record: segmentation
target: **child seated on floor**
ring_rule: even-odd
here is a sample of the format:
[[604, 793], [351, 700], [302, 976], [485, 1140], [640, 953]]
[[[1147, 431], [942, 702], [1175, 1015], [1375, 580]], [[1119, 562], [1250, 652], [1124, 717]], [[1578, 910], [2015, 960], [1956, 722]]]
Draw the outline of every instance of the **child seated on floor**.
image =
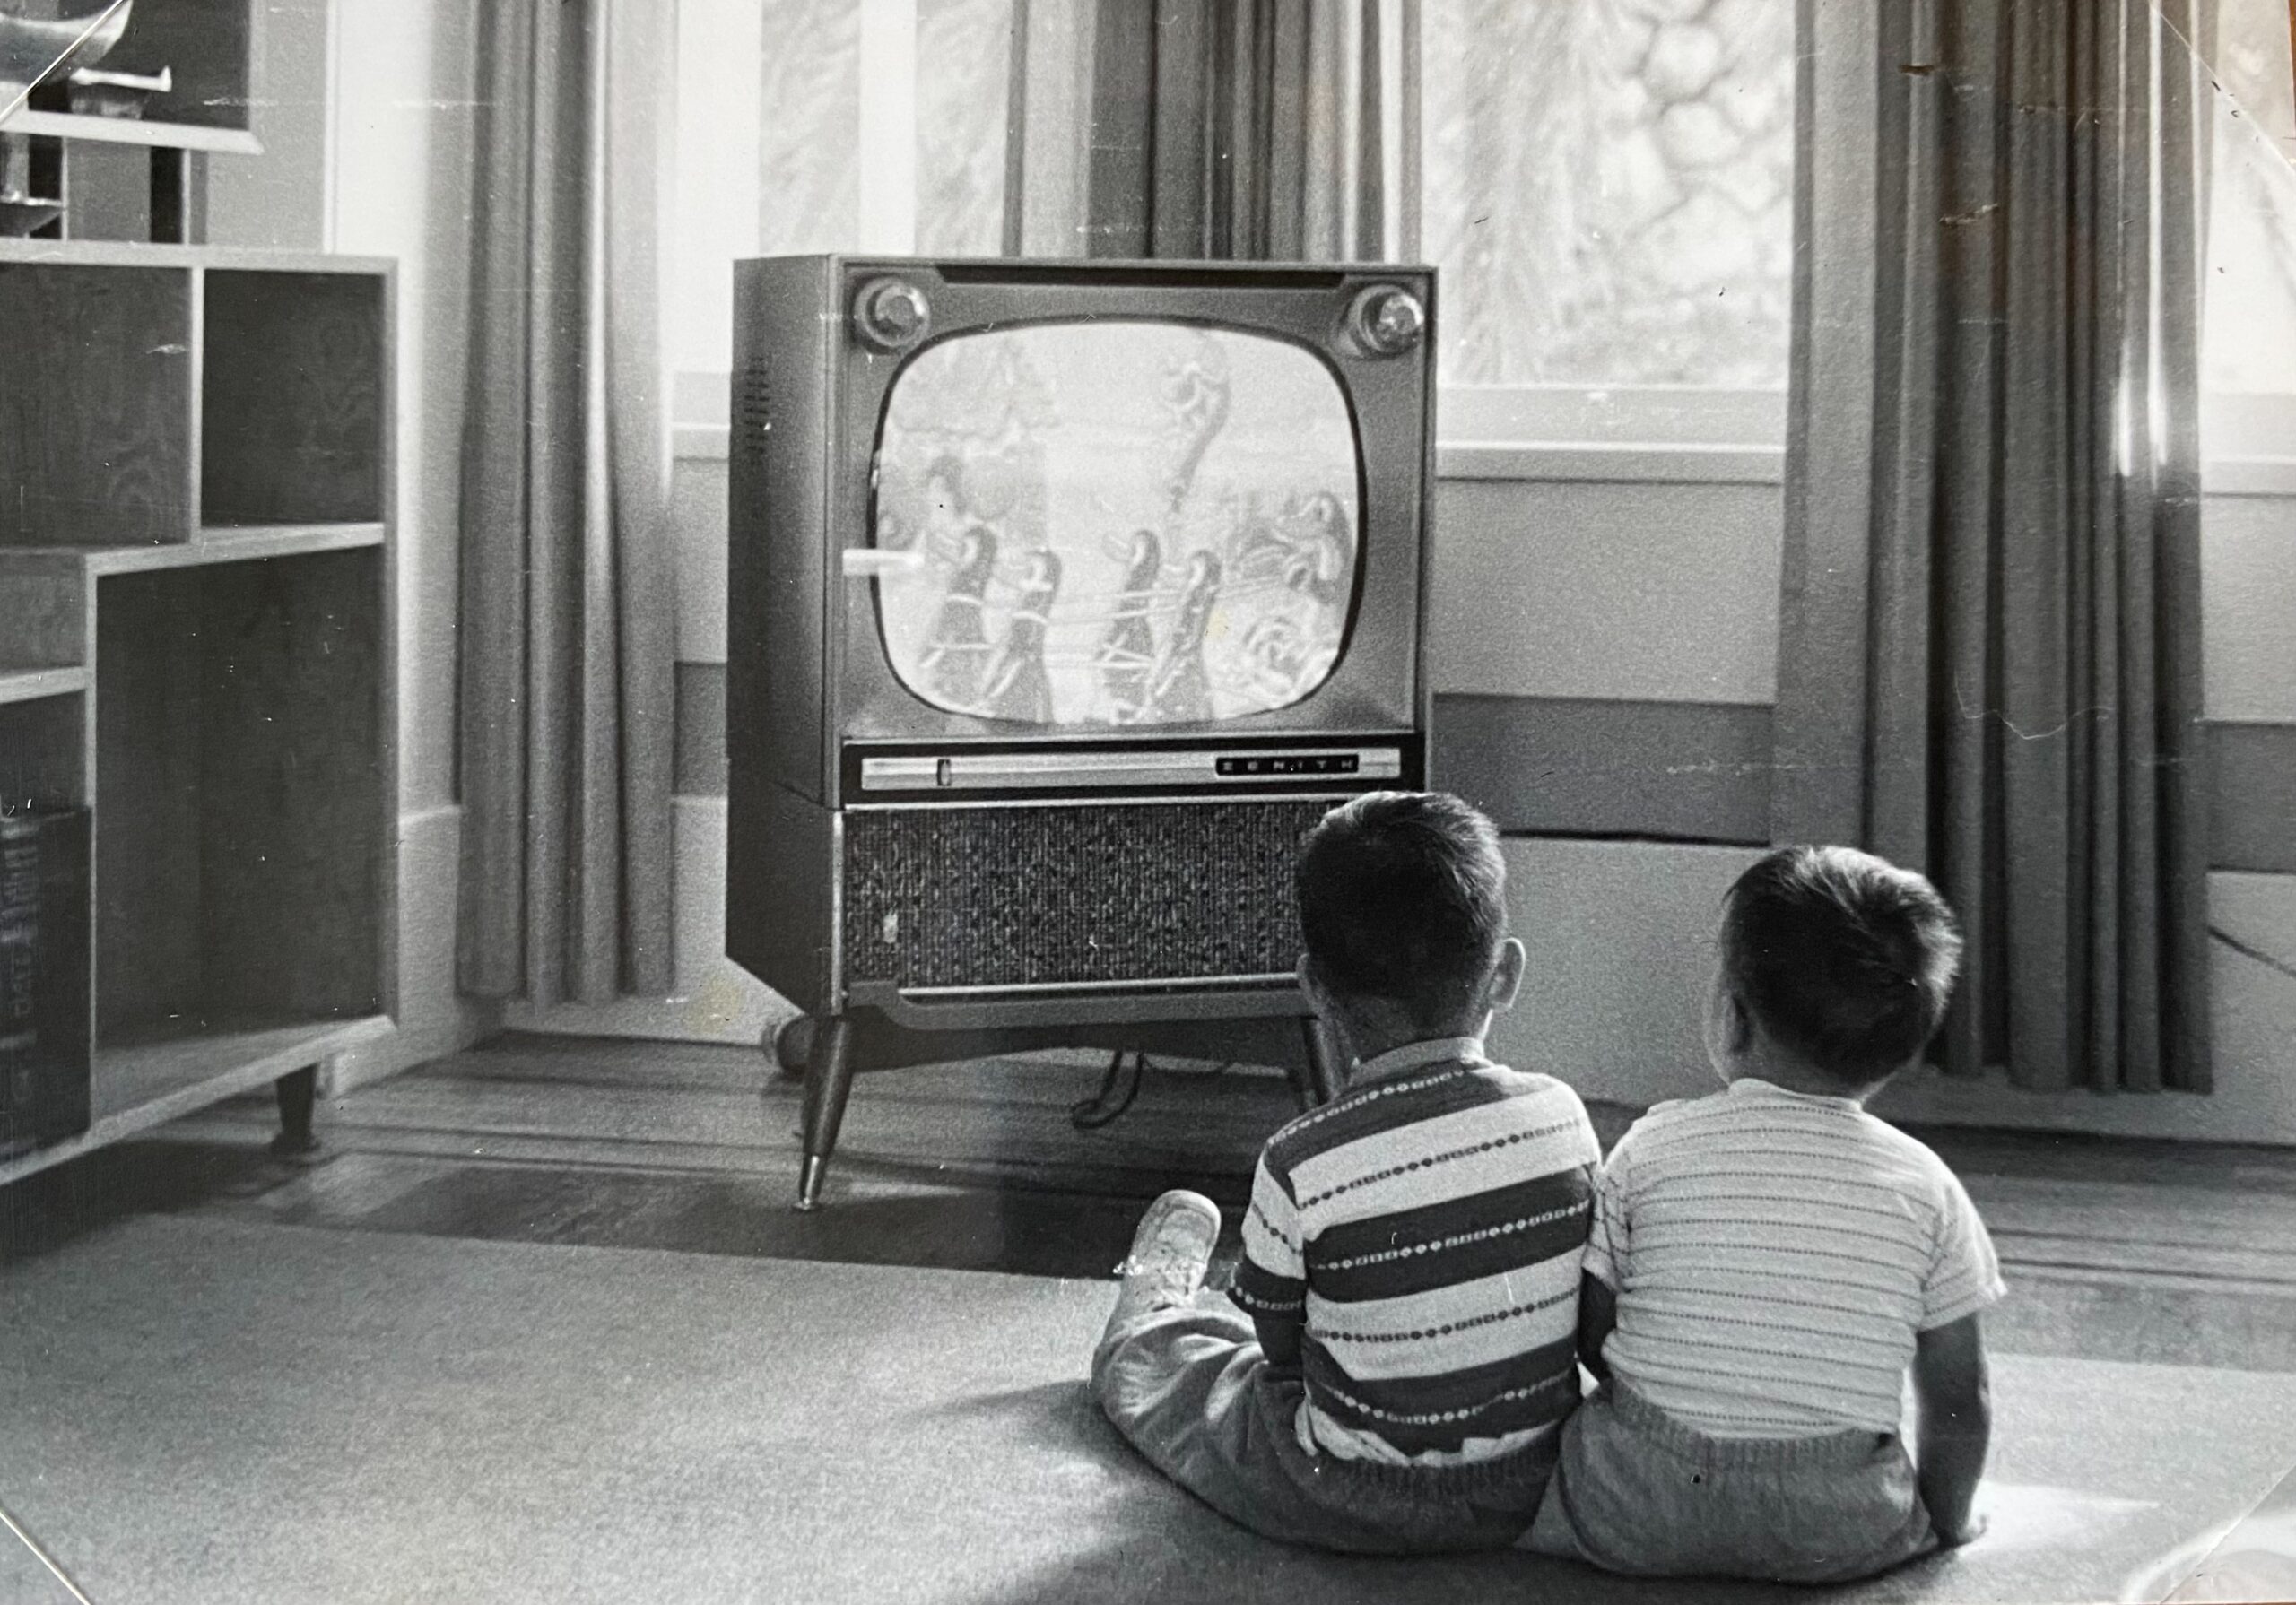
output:
[[[1962, 947], [1952, 912], [1923, 877], [1848, 848], [1801, 846], [1775, 852], [1747, 871], [1726, 897], [1705, 1029], [1723, 1092], [1654, 1107], [1622, 1138], [1601, 1171], [1581, 1300], [1581, 1353], [1602, 1384], [1565, 1427], [1558, 1468], [1525, 1547], [1638, 1575], [1710, 1575], [1812, 1583], [1861, 1577], [1976, 1534], [1970, 1509], [1987, 1448], [1990, 1408], [1978, 1313], [2004, 1295], [1990, 1238], [1960, 1182], [1930, 1149], [1865, 1111], [1864, 1102], [1925, 1051], [1947, 1007]], [[1918, 1454], [1909, 1462], [1899, 1432], [1909, 1368], [1918, 1414]]]
[[1578, 1401], [1575, 1310], [1598, 1146], [1579, 1097], [1561, 1081], [1492, 1063], [1482, 1045], [1492, 1014], [1510, 1005], [1524, 971], [1524, 947], [1505, 933], [1504, 865], [1491, 821], [1453, 796], [1387, 793], [1361, 796], [1329, 812], [1307, 838], [1295, 873], [1305, 949], [1298, 974], [1309, 1002], [1354, 1055], [1343, 1093], [1276, 1132], [1258, 1161], [1231, 1304], [1196, 1301], [1222, 1223], [1215, 1205], [1196, 1193], [1166, 1193], [1144, 1215], [1092, 1370], [1093, 1390], [1109, 1419], [1165, 1474], [1233, 1520], [1266, 1536], [1339, 1551], [1408, 1555], [1509, 1547], [1529, 1524], [1552, 1466], [1559, 1424]]

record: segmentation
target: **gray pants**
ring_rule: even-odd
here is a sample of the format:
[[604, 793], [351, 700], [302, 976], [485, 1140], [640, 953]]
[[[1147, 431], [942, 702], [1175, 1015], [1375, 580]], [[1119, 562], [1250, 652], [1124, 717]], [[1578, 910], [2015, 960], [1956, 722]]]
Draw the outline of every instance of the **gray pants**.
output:
[[1269, 1538], [1341, 1552], [1388, 1555], [1451, 1553], [1509, 1548], [1525, 1534], [1553, 1465], [1552, 1440], [1492, 1462], [1426, 1468], [1369, 1463], [1309, 1453], [1298, 1438], [1295, 1418], [1304, 1391], [1298, 1376], [1269, 1368], [1248, 1322], [1222, 1298], [1160, 1311], [1103, 1340], [1093, 1358], [1091, 1387], [1109, 1420], [1162, 1473], [1231, 1519]]
[[1608, 1384], [1566, 1422], [1557, 1469], [1524, 1547], [1631, 1575], [1718, 1576], [1810, 1583], [1846, 1581], [1876, 1574], [1935, 1548], [1937, 1541], [1918, 1494], [1913, 1466], [1898, 1435], [1860, 1429], [1795, 1441], [1713, 1438], [1682, 1423], [1630, 1391]]

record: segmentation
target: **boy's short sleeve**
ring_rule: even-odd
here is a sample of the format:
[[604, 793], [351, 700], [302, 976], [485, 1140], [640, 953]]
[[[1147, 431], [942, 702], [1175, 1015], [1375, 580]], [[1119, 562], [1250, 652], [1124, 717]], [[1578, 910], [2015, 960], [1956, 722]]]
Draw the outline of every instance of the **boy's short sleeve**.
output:
[[1592, 1211], [1582, 1271], [1615, 1292], [1621, 1290], [1631, 1249], [1628, 1141], [1622, 1139], [1607, 1161], [1601, 1164], [1595, 1172]]
[[1251, 1202], [1244, 1219], [1242, 1232], [1244, 1254], [1231, 1289], [1231, 1298], [1246, 1311], [1270, 1315], [1299, 1314], [1304, 1311], [1306, 1284], [1302, 1228], [1293, 1195], [1263, 1154], [1256, 1173]]
[[1935, 1250], [1923, 1288], [1923, 1309], [1918, 1329], [1926, 1332], [1943, 1327], [1998, 1302], [2006, 1293], [1991, 1238], [1976, 1208], [1958, 1178], [1947, 1171], [1943, 1175]]

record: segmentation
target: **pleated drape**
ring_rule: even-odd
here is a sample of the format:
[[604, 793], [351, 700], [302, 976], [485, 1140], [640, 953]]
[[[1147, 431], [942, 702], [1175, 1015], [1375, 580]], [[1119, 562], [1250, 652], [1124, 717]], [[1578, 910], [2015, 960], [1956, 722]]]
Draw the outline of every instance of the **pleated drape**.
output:
[[1927, 870], [1961, 912], [1972, 941], [1966, 981], [1943, 1042], [1949, 1073], [2005, 1064], [2013, 1083], [2039, 1090], [2210, 1088], [2199, 585], [2198, 290], [2200, 154], [2188, 13], [2171, 27], [2147, 0], [1909, 0], [1902, 5], [1804, 0], [1796, 291], [1773, 820], [1778, 840], [1851, 840]]
[[1014, 254], [1118, 257], [1309, 260], [1415, 259], [1419, 250], [1416, 0], [1015, 0], [1013, 143], [1006, 183], [1006, 247]]
[[471, 351], [463, 467], [460, 714], [463, 825], [457, 972], [465, 992], [549, 1005], [665, 993], [670, 986], [673, 609], [666, 551], [669, 438], [660, 353], [658, 269], [674, 119], [674, 9], [653, 0], [500, 0], [483, 8], [478, 74]]

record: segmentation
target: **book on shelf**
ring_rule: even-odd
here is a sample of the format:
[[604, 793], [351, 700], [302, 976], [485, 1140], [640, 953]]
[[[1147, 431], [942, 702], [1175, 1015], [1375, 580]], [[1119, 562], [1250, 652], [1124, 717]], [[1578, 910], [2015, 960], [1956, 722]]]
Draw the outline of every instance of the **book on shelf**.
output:
[[84, 809], [0, 810], [0, 1159], [86, 1131], [91, 1115], [86, 1016], [86, 876], [89, 834]]

